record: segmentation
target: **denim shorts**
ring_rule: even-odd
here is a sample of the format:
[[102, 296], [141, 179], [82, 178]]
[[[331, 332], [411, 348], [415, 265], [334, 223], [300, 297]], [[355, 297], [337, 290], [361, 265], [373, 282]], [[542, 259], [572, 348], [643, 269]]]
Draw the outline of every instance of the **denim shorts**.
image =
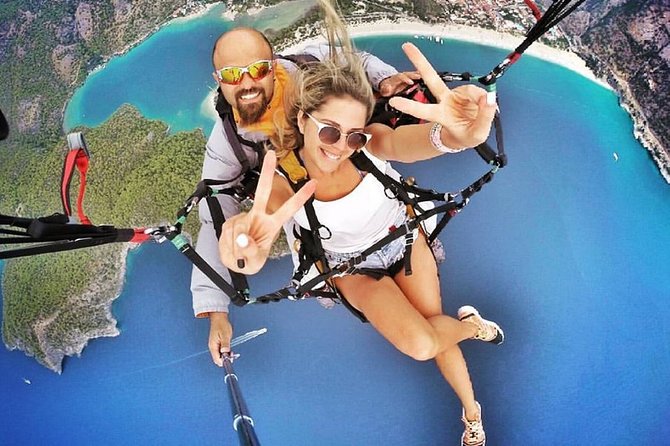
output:
[[[401, 236], [390, 242], [371, 254], [363, 261], [355, 266], [358, 269], [365, 268], [365, 269], [388, 270], [404, 257], [405, 249], [405, 237]], [[325, 250], [325, 255], [331, 268], [352, 258], [360, 255], [362, 251], [358, 251], [346, 253], [342, 253]], [[407, 216], [403, 213], [397, 220], [394, 226], [399, 227], [403, 225], [407, 220]], [[415, 229], [413, 235], [415, 240], [419, 231]]]

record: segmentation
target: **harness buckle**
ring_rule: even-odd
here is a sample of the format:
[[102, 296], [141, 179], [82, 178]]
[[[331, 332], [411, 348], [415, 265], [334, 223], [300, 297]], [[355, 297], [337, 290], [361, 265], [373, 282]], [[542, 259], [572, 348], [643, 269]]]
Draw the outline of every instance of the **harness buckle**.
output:
[[169, 239], [166, 237], [177, 232], [177, 227], [170, 225], [168, 226], [162, 226], [146, 228], [143, 233], [154, 239], [157, 243], [162, 243]]
[[[319, 239], [324, 240], [328, 240], [332, 237], [332, 233], [328, 227], [322, 224], [317, 228], [316, 232]], [[326, 230], [326, 234], [323, 234], [322, 230]]]
[[414, 233], [412, 229], [410, 229], [409, 224], [405, 222], [406, 231], [407, 231], [404, 237], [405, 239], [405, 248], [406, 248], [413, 245], [414, 239]]
[[199, 197], [193, 197], [187, 204], [185, 208], [186, 215], [187, 214], [189, 214], [192, 210], [198, 203], [200, 199]]
[[287, 298], [292, 301], [297, 301], [301, 299], [302, 298], [298, 296], [298, 288], [300, 287], [300, 283], [298, 280], [292, 279], [288, 286], [287, 284], [286, 290], [287, 290], [289, 294]]
[[361, 262], [356, 262], [356, 258], [352, 258], [347, 261], [342, 263], [334, 268], [341, 275], [349, 275], [353, 274], [356, 270], [355, 264], [359, 263]]
[[395, 190], [393, 190], [389, 187], [387, 185], [384, 189], [384, 193], [388, 199], [397, 199], [398, 195], [398, 192]]

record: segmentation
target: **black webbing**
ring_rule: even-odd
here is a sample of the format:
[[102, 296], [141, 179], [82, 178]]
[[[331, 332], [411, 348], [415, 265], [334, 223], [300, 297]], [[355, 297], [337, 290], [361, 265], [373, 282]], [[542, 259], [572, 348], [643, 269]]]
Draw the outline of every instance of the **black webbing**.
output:
[[526, 34], [526, 39], [515, 50], [516, 53], [521, 54], [533, 43], [562, 20], [584, 2], [584, 0], [555, 0], [530, 30]]
[[[231, 298], [231, 301], [236, 305], [243, 305], [247, 303], [247, 299], [243, 296], [232, 286], [201, 257], [189, 243], [185, 243], [178, 246], [176, 245], [181, 253], [183, 254], [199, 269], [218, 287]], [[167, 236], [168, 239], [172, 240], [179, 234], [172, 234]]]
[[[210, 196], [206, 198], [206, 200], [208, 206], [212, 217], [213, 227], [214, 225], [217, 240], [221, 238], [222, 227], [226, 220], [220, 204], [217, 198]], [[249, 285], [245, 275], [232, 270], [228, 269], [231, 279], [233, 287], [239, 292], [248, 291]]]
[[237, 131], [237, 127], [233, 116], [232, 107], [225, 99], [219, 87], [215, 108], [223, 124], [223, 129], [227, 140], [230, 144], [236, 157], [242, 168], [242, 174], [248, 171], [251, 167], [248, 159], [242, 148], [242, 144], [249, 146], [259, 155], [259, 161], [264, 151], [264, 144], [253, 142], [246, 139], [239, 135]]
[[[43, 244], [22, 248], [0, 251], [0, 259], [6, 259], [50, 253], [59, 252], [95, 246], [117, 242], [124, 242], [129, 240], [120, 239], [116, 236], [81, 239], [68, 241], [66, 240]], [[3, 239], [0, 239], [0, 244], [4, 243]]]
[[8, 123], [4, 115], [0, 109], [0, 140], [2, 140], [6, 139], [9, 133], [9, 128]]
[[108, 225], [97, 226], [93, 225], [68, 224], [68, 217], [63, 214], [56, 214], [46, 217], [34, 218], [36, 219], [9, 216], [0, 214], [0, 225], [10, 228], [0, 228], [0, 234], [6, 234], [14, 237], [0, 237], [0, 245], [27, 244], [32, 243], [32, 246], [0, 251], [0, 259], [5, 259], [77, 249], [110, 243], [131, 241], [137, 234], [136, 229], [124, 228], [118, 228]]

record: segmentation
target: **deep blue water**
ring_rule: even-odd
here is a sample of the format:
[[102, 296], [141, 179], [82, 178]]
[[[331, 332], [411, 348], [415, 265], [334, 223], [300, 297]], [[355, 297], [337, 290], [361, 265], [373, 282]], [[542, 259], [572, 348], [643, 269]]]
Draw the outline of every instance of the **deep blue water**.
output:
[[[462, 304], [472, 304], [505, 327], [507, 341], [500, 348], [467, 341], [463, 346], [492, 445], [608, 445], [653, 444], [669, 437], [670, 330], [670, 191], [645, 151], [632, 136], [632, 124], [612, 93], [566, 69], [531, 58], [523, 58], [498, 84], [510, 162], [451, 224], [443, 236], [449, 255], [441, 270], [444, 307], [451, 315]], [[0, 351], [1, 424], [0, 444], [235, 444], [222, 372], [211, 364], [206, 348], [208, 322], [191, 317], [188, 262], [169, 246], [146, 246], [131, 255], [125, 290], [113, 307], [122, 332], [119, 337], [93, 340], [80, 357], [66, 360], [63, 376], [53, 374], [19, 352]], [[232, 315], [237, 334], [266, 326], [269, 333], [238, 348], [243, 357], [234, 364], [262, 443], [272, 445], [417, 445], [456, 444], [461, 431], [459, 403], [431, 363], [418, 363], [398, 353], [368, 326], [361, 324], [341, 308], [327, 312], [314, 302], [286, 303], [236, 309]], [[208, 60], [212, 37], [198, 36], [198, 48], [182, 53], [175, 69], [182, 84], [204, 86], [180, 90], [154, 75], [134, 86], [144, 93], [143, 111], [166, 109], [158, 96], [167, 96], [171, 105], [194, 101], [177, 120], [186, 129], [207, 118], [196, 116], [210, 82]], [[204, 19], [163, 29], [145, 43], [92, 77], [84, 99], [97, 105], [101, 121], [108, 116], [100, 100], [119, 79], [120, 73], [150, 71], [158, 54], [172, 56], [175, 41], [184, 41], [211, 25]], [[468, 153], [402, 168], [425, 185], [450, 191], [468, 184], [486, 169], [476, 155]], [[496, 64], [506, 52], [465, 43], [416, 41], [441, 69], [483, 72]], [[407, 37], [362, 38], [358, 43], [402, 69], [409, 68], [398, 48]], [[280, 287], [289, 273], [287, 261], [276, 262], [251, 282], [258, 294]], [[142, 102], [134, 97], [120, 101]]]

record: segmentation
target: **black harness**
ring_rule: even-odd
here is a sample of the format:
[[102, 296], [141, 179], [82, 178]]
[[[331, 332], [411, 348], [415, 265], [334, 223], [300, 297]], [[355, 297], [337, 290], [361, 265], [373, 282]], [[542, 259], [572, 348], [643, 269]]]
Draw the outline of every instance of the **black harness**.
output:
[[[169, 240], [217, 286], [229, 296], [234, 304], [240, 306], [250, 303], [268, 303], [287, 298], [297, 300], [309, 297], [328, 297], [342, 303], [363, 322], [366, 318], [345, 300], [332, 284], [331, 278], [337, 275], [359, 273], [381, 276], [379, 271], [356, 267], [368, 256], [398, 238], [405, 237], [405, 252], [403, 263], [405, 274], [411, 274], [411, 253], [414, 229], [420, 228], [422, 222], [432, 216], [442, 214], [435, 229], [426, 237], [430, 245], [449, 221], [466, 206], [470, 198], [492, 179], [495, 172], [506, 164], [499, 114], [495, 118], [497, 153], [486, 142], [475, 148], [492, 169], [467, 187], [456, 193], [442, 193], [418, 187], [412, 179], [398, 181], [384, 174], [361, 151], [350, 158], [358, 170], [374, 175], [384, 186], [388, 197], [397, 199], [414, 211], [405, 224], [391, 232], [357, 256], [337, 265], [328, 265], [320, 240], [330, 236], [328, 228], [320, 223], [313, 208], [313, 198], [306, 203], [305, 208], [311, 228], [318, 228], [315, 232], [302, 228], [294, 233], [300, 245], [298, 250], [299, 263], [289, 285], [275, 292], [257, 297], [251, 297], [246, 276], [230, 270], [231, 284], [218, 274], [195, 250], [181, 232], [187, 216], [203, 198], [208, 203], [218, 240], [225, 217], [216, 196], [222, 194], [233, 196], [239, 201], [253, 199], [259, 175], [257, 168], [253, 167], [242, 146], [251, 147], [261, 159], [264, 154], [264, 145], [244, 139], [238, 134], [231, 107], [220, 93], [215, 106], [223, 123], [223, 129], [243, 170], [237, 177], [224, 180], [202, 180], [177, 214], [177, 220], [174, 225], [166, 227], [130, 229], [118, 229], [110, 226], [74, 225], [68, 223], [66, 216], [57, 216], [37, 219], [23, 219], [1, 215], [0, 224], [22, 229], [0, 229], [8, 238], [0, 238], [0, 243], [38, 243], [28, 248], [0, 252], [0, 258], [10, 258], [124, 241], [141, 242], [151, 239], [158, 241]], [[316, 264], [320, 274], [308, 280], [302, 281], [312, 266]], [[309, 180], [305, 177], [295, 182], [288, 181], [295, 192]], [[384, 121], [378, 116], [372, 119], [394, 126], [402, 125], [402, 119]], [[432, 209], [423, 209], [421, 203], [429, 201], [441, 202]], [[387, 117], [394, 117], [395, 112], [386, 105], [382, 105]], [[427, 91], [426, 86], [419, 82], [419, 88]], [[52, 241], [47, 246], [38, 242]]]
[[[379, 278], [386, 275], [384, 271], [356, 267], [368, 256], [400, 237], [405, 237], [405, 251], [402, 265], [406, 275], [412, 274], [411, 257], [413, 241], [413, 231], [425, 220], [435, 215], [443, 214], [434, 231], [426, 235], [430, 245], [453, 217], [466, 205], [472, 195], [492, 179], [495, 172], [506, 164], [499, 114], [495, 117], [497, 153], [485, 142], [475, 149], [493, 169], [469, 186], [455, 194], [445, 194], [417, 187], [413, 179], [406, 181], [398, 181], [384, 174], [360, 151], [350, 158], [358, 170], [370, 173], [382, 184], [388, 197], [397, 199], [407, 206], [411, 216], [405, 225], [392, 231], [382, 239], [365, 250], [358, 256], [338, 265], [329, 265], [321, 241], [330, 237], [330, 230], [319, 221], [313, 206], [313, 197], [306, 202], [305, 211], [312, 231], [302, 228], [293, 231], [298, 246], [298, 263], [291, 281], [290, 285], [275, 292], [254, 298], [250, 296], [246, 275], [229, 270], [232, 286], [219, 275], [184, 241], [176, 243], [179, 249], [218, 286], [228, 294], [234, 304], [265, 303], [287, 298], [295, 300], [310, 297], [325, 297], [341, 303], [362, 321], [367, 321], [365, 316], [348, 303], [330, 280], [335, 275], [360, 273]], [[233, 196], [240, 201], [252, 199], [258, 182], [259, 172], [257, 167], [252, 167], [242, 146], [251, 147], [262, 161], [265, 152], [263, 144], [249, 141], [239, 135], [231, 106], [219, 91], [216, 104], [216, 110], [223, 124], [223, 130], [242, 168], [242, 173], [236, 178], [221, 181], [203, 180], [186, 203], [205, 199], [209, 207], [218, 240], [225, 217], [215, 195], [224, 194]], [[388, 105], [388, 97], [377, 101], [370, 123], [383, 123], [394, 128], [403, 125], [419, 123], [418, 119], [398, 112]], [[423, 102], [436, 102], [434, 97], [423, 82], [419, 81], [398, 95]], [[296, 64], [302, 69], [319, 60], [313, 56], [303, 54], [288, 56], [278, 56]], [[292, 179], [292, 173], [284, 169], [280, 164], [277, 169], [283, 173], [294, 191], [298, 190], [310, 179], [306, 175]], [[421, 202], [440, 201], [445, 203], [430, 210], [422, 209]], [[320, 274], [313, 278], [303, 282], [305, 277], [314, 265]], [[222, 188], [215, 187], [239, 180], [237, 186]], [[186, 217], [188, 204], [178, 215], [180, 220]]]

